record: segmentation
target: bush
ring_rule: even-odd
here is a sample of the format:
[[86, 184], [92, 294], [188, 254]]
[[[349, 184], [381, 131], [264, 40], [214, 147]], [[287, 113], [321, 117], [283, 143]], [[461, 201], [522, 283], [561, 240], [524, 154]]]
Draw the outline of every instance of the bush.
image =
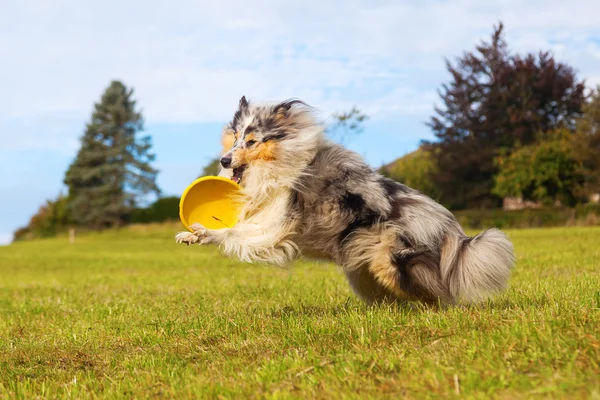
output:
[[217, 157], [213, 159], [203, 168], [202, 174], [198, 177], [211, 176], [216, 176], [219, 174], [220, 158], [221, 157]]
[[580, 205], [574, 208], [543, 208], [516, 210], [509, 211], [500, 209], [476, 209], [457, 211], [453, 213], [464, 228], [479, 229], [484, 229], [493, 227], [502, 228], [523, 228], [580, 225], [596, 225], [600, 224], [600, 204], [587, 204], [585, 205]]
[[[61, 195], [55, 200], [48, 200], [31, 218], [27, 226], [17, 229], [13, 235], [13, 241], [27, 240], [55, 236], [60, 233], [66, 232], [69, 226], [73, 225], [74, 223], [69, 212], [68, 197]], [[147, 208], [140, 208], [134, 209], [129, 222], [145, 224], [145, 223], [164, 222], [170, 220], [178, 220], [179, 216], [179, 197], [165, 197], [159, 199]]]
[[556, 201], [566, 205], [574, 205], [577, 201], [575, 193], [580, 185], [581, 177], [577, 172], [578, 164], [573, 155], [571, 139], [571, 133], [564, 128], [548, 133], [546, 138], [542, 138], [539, 142], [519, 148], [509, 155], [496, 157], [496, 164], [499, 168], [499, 173], [494, 177], [495, 185], [492, 192], [501, 197], [518, 197], [531, 201], [539, 201], [547, 204], [551, 204]]
[[177, 220], [179, 217], [179, 202], [180, 198], [174, 196], [172, 197], [164, 197], [159, 199], [147, 208], [138, 208], [133, 211], [130, 222], [133, 223], [143, 223], [162, 222], [170, 220]]
[[68, 225], [72, 222], [70, 211], [68, 205], [68, 198], [61, 194], [54, 200], [47, 200], [31, 218], [27, 226], [17, 229], [13, 235], [13, 241], [25, 240], [37, 238], [50, 237], [55, 236], [56, 234], [67, 230]]

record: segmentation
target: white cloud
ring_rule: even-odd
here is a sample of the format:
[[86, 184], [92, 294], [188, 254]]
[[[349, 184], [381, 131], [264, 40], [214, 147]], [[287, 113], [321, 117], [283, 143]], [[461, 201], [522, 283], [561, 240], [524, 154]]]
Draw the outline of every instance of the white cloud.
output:
[[63, 156], [74, 156], [79, 144], [78, 138], [84, 128], [84, 123], [83, 119], [72, 117], [64, 117], [53, 115], [33, 115], [29, 117], [0, 119], [0, 140], [2, 144], [1, 150], [7, 151], [34, 150], [48, 150], [53, 151]]
[[432, 94], [446, 76], [442, 57], [454, 58], [490, 34], [492, 24], [501, 19], [506, 23], [509, 46], [520, 51], [552, 48], [562, 60], [574, 64], [584, 76], [596, 76], [600, 56], [596, 39], [600, 37], [600, 27], [597, 23], [600, 4], [594, 0], [562, 1], [528, 1], [506, 0], [494, 3], [473, 0], [408, 2], [386, 1], [321, 2], [317, 8], [313, 3], [271, 1], [246, 2], [239, 0], [217, 3], [186, 1], [171, 3], [148, 1], [85, 3], [64, 0], [50, 3], [32, 0], [5, 5], [0, 22], [0, 48], [3, 58], [0, 73], [13, 78], [7, 81], [0, 102], [0, 118], [30, 117], [60, 112], [84, 119], [110, 79], [119, 78], [136, 88], [138, 97], [149, 121], [214, 121], [228, 118], [241, 93], [260, 100], [298, 96], [330, 112], [355, 103], [373, 112], [373, 118], [395, 116], [401, 118], [426, 115], [432, 108]]

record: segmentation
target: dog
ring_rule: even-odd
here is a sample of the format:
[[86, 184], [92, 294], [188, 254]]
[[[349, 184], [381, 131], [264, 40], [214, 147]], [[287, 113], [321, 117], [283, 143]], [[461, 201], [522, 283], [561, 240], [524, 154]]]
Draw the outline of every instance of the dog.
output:
[[467, 236], [451, 212], [424, 194], [379, 174], [367, 165], [358, 155], [326, 139], [324, 126], [317, 122], [312, 108], [300, 100], [289, 100], [274, 104], [253, 104], [242, 97], [232, 120], [224, 129], [222, 139], [226, 150], [220, 159], [221, 169], [219, 175], [232, 179], [242, 186], [241, 211], [238, 224], [231, 228], [212, 230], [197, 224], [192, 225], [193, 232], [179, 232], [175, 242], [189, 244], [215, 244], [225, 254], [246, 262], [260, 262], [286, 266], [300, 256], [330, 260], [340, 266], [355, 294], [368, 304], [381, 302], [414, 301], [442, 304], [477, 303], [505, 289], [515, 261], [513, 245], [500, 230], [491, 229], [472, 237]]

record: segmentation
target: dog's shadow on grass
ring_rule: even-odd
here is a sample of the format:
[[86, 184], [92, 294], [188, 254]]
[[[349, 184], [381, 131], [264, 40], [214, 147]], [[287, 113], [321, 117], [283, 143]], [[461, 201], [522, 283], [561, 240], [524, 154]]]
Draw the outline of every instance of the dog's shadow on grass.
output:
[[484, 306], [486, 308], [505, 311], [512, 310], [525, 310], [534, 308], [537, 309], [556, 303], [556, 299], [552, 299], [545, 293], [541, 293], [535, 296], [531, 296], [521, 297], [517, 299], [516, 298], [508, 297], [488, 301]]
[[312, 304], [288, 305], [277, 307], [271, 311], [271, 316], [275, 318], [288, 317], [292, 316], [297, 317], [319, 317], [328, 316], [332, 317], [358, 313], [359, 314], [380, 310], [386, 310], [393, 313], [403, 314], [419, 312], [427, 310], [441, 310], [444, 308], [437, 305], [422, 304], [407, 302], [381, 303], [372, 304], [368, 305], [356, 299], [348, 298], [345, 302], [331, 306], [325, 306]]
[[401, 301], [390, 303], [377, 303], [368, 305], [354, 298], [348, 298], [345, 302], [330, 306], [311, 304], [287, 305], [275, 307], [270, 313], [273, 318], [292, 317], [321, 317], [326, 316], [333, 317], [351, 314], [361, 314], [376, 311], [386, 311], [395, 314], [403, 315], [427, 312], [433, 312], [435, 313], [458, 308], [477, 310], [489, 310], [493, 309], [499, 311], [522, 310], [534, 308], [541, 308], [554, 302], [544, 293], [534, 297], [522, 297], [518, 299], [510, 298], [503, 298], [491, 299], [480, 304], [468, 305], [446, 305], [405, 301]]

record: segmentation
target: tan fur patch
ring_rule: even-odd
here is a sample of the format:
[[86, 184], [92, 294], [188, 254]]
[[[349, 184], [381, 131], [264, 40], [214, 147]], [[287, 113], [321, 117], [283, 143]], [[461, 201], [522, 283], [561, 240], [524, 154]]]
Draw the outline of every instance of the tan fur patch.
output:
[[278, 122], [281, 122], [286, 119], [286, 111], [283, 109], [279, 109], [281, 110], [278, 110], [275, 116], [275, 120]]
[[257, 146], [251, 150], [248, 151], [246, 158], [249, 161], [258, 160], [269, 161], [273, 161], [277, 159], [276, 154], [276, 148], [277, 146], [275, 142], [269, 141], [271, 142], [262, 143]]
[[221, 138], [222, 150], [222, 154], [224, 154], [230, 150], [233, 146], [235, 139], [234, 132], [229, 130], [230, 131], [224, 131]]
[[376, 279], [381, 285], [392, 293], [399, 299], [404, 300], [414, 300], [413, 298], [399, 288], [399, 284], [395, 268], [388, 258], [388, 260], [374, 263], [369, 266], [369, 271], [374, 274]]
[[372, 261], [367, 269], [374, 275], [376, 280], [399, 299], [409, 300], [411, 298], [407, 294], [400, 289], [396, 267], [392, 264], [390, 255], [395, 244], [395, 236], [390, 231], [381, 233], [381, 241], [373, 250]]
[[241, 165], [244, 165], [248, 163], [248, 152], [247, 150], [242, 148], [237, 148], [233, 153], [233, 157], [236, 161], [238, 163]]
[[390, 293], [399, 299], [409, 300], [409, 295], [400, 289], [400, 284], [396, 267], [392, 263], [391, 256], [396, 246], [396, 235], [394, 229], [362, 229], [358, 230], [354, 233], [346, 247], [344, 265], [345, 269], [350, 272], [366, 267], [377, 283]]

